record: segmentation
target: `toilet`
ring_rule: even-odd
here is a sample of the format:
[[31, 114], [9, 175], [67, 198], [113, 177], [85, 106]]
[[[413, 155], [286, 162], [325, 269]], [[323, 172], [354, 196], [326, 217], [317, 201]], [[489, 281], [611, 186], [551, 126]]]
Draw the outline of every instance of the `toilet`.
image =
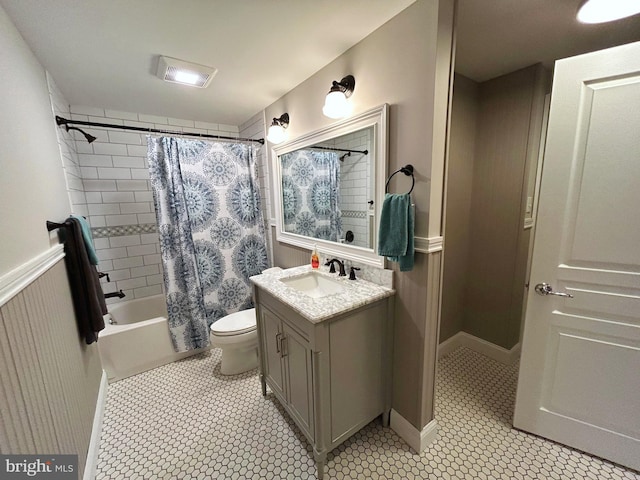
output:
[[[258, 367], [258, 340], [256, 322], [256, 314], [255, 307], [230, 314], [213, 323], [210, 328], [210, 334], [211, 346], [222, 349], [221, 370], [222, 375], [237, 375]], [[278, 266], [264, 270], [262, 273], [272, 273], [282, 271]]]

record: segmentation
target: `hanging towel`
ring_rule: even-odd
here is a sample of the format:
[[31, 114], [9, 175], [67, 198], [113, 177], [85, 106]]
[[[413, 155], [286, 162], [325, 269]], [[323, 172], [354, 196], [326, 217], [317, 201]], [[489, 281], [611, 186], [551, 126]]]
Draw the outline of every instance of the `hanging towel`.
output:
[[385, 256], [391, 261], [398, 262], [401, 271], [409, 271], [413, 269], [414, 261], [414, 218], [413, 209], [411, 203], [410, 195], [408, 194], [386, 194], [383, 204], [381, 213], [378, 240], [378, 255]]
[[81, 224], [75, 217], [70, 217], [64, 222], [65, 228], [60, 231], [64, 239], [65, 261], [72, 294], [76, 319], [79, 333], [88, 345], [98, 340], [98, 331], [105, 328], [103, 316], [107, 311], [104, 296], [96, 268], [89, 260], [87, 253]]
[[87, 221], [83, 216], [71, 215], [71, 218], [75, 219], [79, 222], [81, 226], [83, 239], [85, 244], [86, 251], [90, 262], [93, 265], [98, 265], [99, 260], [95, 251], [90, 227]]

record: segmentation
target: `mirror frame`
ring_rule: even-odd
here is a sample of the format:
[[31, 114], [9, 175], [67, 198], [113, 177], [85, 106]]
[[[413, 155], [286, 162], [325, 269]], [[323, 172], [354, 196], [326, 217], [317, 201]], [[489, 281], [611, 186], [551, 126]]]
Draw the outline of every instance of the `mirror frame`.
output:
[[[350, 118], [340, 121], [287, 142], [272, 147], [271, 158], [273, 177], [273, 196], [275, 212], [276, 230], [276, 241], [310, 250], [316, 245], [322, 253], [342, 259], [347, 259], [374, 266], [384, 268], [385, 258], [377, 255], [377, 237], [379, 225], [380, 210], [384, 199], [388, 160], [388, 116], [389, 104], [384, 104]], [[373, 163], [374, 169], [375, 186], [374, 203], [376, 207], [374, 213], [374, 245], [370, 248], [366, 248], [318, 239], [284, 231], [282, 200], [282, 171], [279, 156], [297, 150], [360, 130], [373, 126], [373, 141], [369, 157]]]

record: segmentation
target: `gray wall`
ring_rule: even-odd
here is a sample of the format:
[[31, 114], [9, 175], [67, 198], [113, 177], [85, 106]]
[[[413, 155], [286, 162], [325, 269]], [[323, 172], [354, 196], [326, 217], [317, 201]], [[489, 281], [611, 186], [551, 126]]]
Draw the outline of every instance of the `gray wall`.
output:
[[[524, 228], [526, 198], [529, 193], [529, 172], [536, 172], [531, 163], [537, 161], [546, 74], [540, 66], [533, 66], [478, 84], [458, 75], [454, 88], [451, 147], [448, 170], [443, 303], [440, 342], [460, 331], [464, 331], [508, 350], [518, 343], [519, 338], [530, 231]], [[470, 163], [470, 153], [473, 149], [473, 159]], [[472, 130], [476, 126], [475, 139]]]
[[0, 6], [0, 56], [5, 67], [0, 75], [0, 145], [0, 164], [2, 171], [0, 178], [0, 219], [5, 229], [0, 252], [0, 297], [5, 298], [0, 306], [0, 375], [1, 379], [0, 410], [2, 416], [0, 434], [0, 452], [5, 453], [35, 454], [79, 453], [81, 474], [87, 453], [101, 375], [101, 368], [96, 345], [85, 346], [78, 334], [65, 269], [61, 261], [12, 297], [5, 295], [4, 287], [16, 285], [10, 281], [25, 272], [24, 264], [50, 250], [58, 241], [55, 233], [50, 236], [45, 227], [45, 220], [60, 221], [67, 217], [71, 208], [67, 192], [45, 71], [36, 59], [2, 8]]
[[447, 170], [445, 239], [441, 321], [440, 328], [440, 342], [444, 341], [463, 329], [465, 314], [465, 302], [468, 273], [469, 252], [472, 244], [471, 233], [471, 213], [473, 176], [476, 140], [479, 89], [478, 83], [456, 73], [454, 83], [450, 135], [450, 146]]
[[[389, 171], [394, 171], [408, 163], [413, 164], [417, 173], [413, 197], [416, 207], [416, 236], [440, 236], [440, 190], [443, 184], [439, 168], [443, 164], [444, 139], [449, 79], [453, 2], [446, 0], [419, 0], [266, 109], [265, 118], [273, 118], [287, 111], [292, 119], [286, 134], [292, 139], [335, 122], [322, 115], [323, 102], [331, 82], [351, 73], [356, 78], [356, 88], [350, 100], [354, 115], [384, 103], [390, 104]], [[434, 255], [417, 254], [413, 272], [395, 272], [396, 293], [393, 408], [419, 430], [433, 418], [433, 384], [435, 365], [439, 272], [439, 258], [429, 261]], [[295, 258], [308, 262], [309, 252], [303, 253], [286, 245], [274, 245], [275, 264], [290, 266]], [[437, 232], [431, 231], [431, 224], [437, 225]]]

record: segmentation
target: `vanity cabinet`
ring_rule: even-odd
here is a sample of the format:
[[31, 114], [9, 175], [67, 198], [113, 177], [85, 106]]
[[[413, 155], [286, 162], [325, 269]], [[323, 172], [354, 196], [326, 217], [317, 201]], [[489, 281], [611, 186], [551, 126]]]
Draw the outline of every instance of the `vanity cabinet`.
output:
[[[308, 340], [274, 312], [265, 306], [260, 312], [261, 324], [264, 332], [263, 345], [265, 356], [264, 376], [272, 389], [281, 400], [298, 425], [308, 437], [313, 436], [314, 432], [313, 426], [312, 361], [311, 349]], [[264, 395], [266, 395], [266, 381], [262, 385]]]
[[[265, 289], [254, 285], [259, 341], [261, 392], [267, 396], [267, 385], [312, 445], [317, 466], [319, 479], [323, 479], [323, 471], [327, 453], [381, 414], [384, 426], [388, 426], [391, 403], [392, 327], [393, 297], [389, 296], [319, 321], [311, 321]], [[324, 301], [333, 301], [327, 297]]]

